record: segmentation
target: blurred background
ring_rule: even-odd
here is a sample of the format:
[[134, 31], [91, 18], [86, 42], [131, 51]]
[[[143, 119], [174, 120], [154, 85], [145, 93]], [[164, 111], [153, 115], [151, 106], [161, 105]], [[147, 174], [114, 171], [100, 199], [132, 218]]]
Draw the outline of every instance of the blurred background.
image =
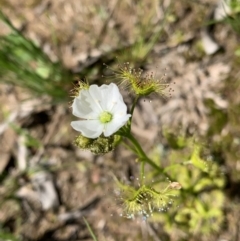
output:
[[[33, 241], [94, 240], [90, 228], [99, 241], [154, 241], [204, 240], [240, 241], [240, 53], [240, 0], [178, 0], [67, 0], [0, 0], [0, 222], [0, 240]], [[138, 165], [133, 154], [120, 145], [113, 152], [98, 156], [75, 147], [73, 143], [77, 134], [69, 125], [74, 118], [71, 113], [72, 90], [80, 79], [99, 84], [117, 81], [114, 72], [119, 70], [119, 66], [128, 62], [133, 68], [142, 68], [145, 74], [152, 74], [170, 84], [165, 97], [154, 95], [140, 100], [134, 112], [132, 131], [147, 152], [157, 164], [163, 167], [173, 164], [173, 168], [166, 170], [172, 181], [178, 181], [183, 187], [175, 203], [168, 211], [155, 213], [146, 223], [140, 219], [130, 220], [120, 217], [122, 207], [116, 200], [117, 185], [113, 180], [112, 174], [124, 182], [134, 186], [131, 176], [138, 177]], [[204, 165], [178, 165], [189, 160], [201, 160]], [[133, 97], [122, 88], [125, 103], [129, 105]], [[156, 177], [161, 183], [170, 181], [163, 176]], [[153, 176], [150, 168], [148, 178], [151, 183]]]

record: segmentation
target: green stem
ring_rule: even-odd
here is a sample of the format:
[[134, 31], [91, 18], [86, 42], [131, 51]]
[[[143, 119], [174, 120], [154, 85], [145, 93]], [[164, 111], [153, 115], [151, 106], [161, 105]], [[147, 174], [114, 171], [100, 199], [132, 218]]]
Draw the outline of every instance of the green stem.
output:
[[134, 101], [130, 112], [131, 116], [130, 121], [132, 119], [133, 113], [134, 110], [137, 102], [139, 98], [137, 95]]
[[137, 153], [136, 152], [135, 148], [126, 143], [122, 142], [122, 146], [123, 145], [128, 149], [132, 151], [133, 153]]
[[139, 98], [137, 95], [136, 97], [131, 108], [130, 115], [131, 113], [131, 117], [129, 119], [128, 124], [129, 132], [128, 130], [129, 134], [131, 130], [131, 126], [133, 114], [135, 107]]
[[159, 172], [163, 173], [164, 172], [163, 168], [160, 167], [156, 164], [149, 158], [147, 156], [136, 139], [135, 139], [131, 133], [127, 133], [129, 134], [125, 136], [131, 141], [131, 142], [135, 148], [137, 153], [139, 157], [142, 162], [146, 162]]
[[139, 98], [139, 96], [138, 95], [135, 99], [130, 112], [131, 114], [131, 116], [129, 120], [127, 125], [121, 128], [118, 132], [119, 135], [124, 136], [130, 140], [133, 146], [134, 147], [129, 146], [128, 148], [132, 150], [138, 156], [141, 161], [141, 174], [140, 172], [141, 179], [141, 183], [144, 177], [144, 169], [145, 163], [147, 163], [153, 167], [156, 170], [161, 173], [165, 172], [164, 171], [164, 169], [160, 167], [156, 164], [146, 155], [141, 146], [131, 133], [131, 126], [133, 114], [136, 104]]
[[143, 181], [145, 177], [144, 171], [145, 163], [146, 162], [142, 161], [141, 164], [140, 178], [140, 180], [141, 186], [143, 183]]

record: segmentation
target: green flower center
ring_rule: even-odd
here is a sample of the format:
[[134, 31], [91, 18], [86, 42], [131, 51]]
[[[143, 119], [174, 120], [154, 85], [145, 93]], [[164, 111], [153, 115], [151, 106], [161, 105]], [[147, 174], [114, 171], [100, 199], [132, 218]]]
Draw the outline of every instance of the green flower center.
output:
[[100, 114], [100, 119], [99, 117], [100, 121], [100, 122], [105, 123], [103, 124], [110, 122], [111, 121], [113, 116], [112, 115], [111, 113], [105, 111]]

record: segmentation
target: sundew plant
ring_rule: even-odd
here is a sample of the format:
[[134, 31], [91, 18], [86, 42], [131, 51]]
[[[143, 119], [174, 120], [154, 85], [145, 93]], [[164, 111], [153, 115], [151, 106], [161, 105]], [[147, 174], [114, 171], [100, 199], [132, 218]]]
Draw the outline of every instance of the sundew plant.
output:
[[128, 218], [133, 218], [140, 215], [145, 219], [151, 216], [154, 210], [160, 211], [166, 208], [174, 195], [171, 191], [182, 188], [180, 184], [176, 182], [171, 183], [163, 190], [157, 190], [150, 186], [146, 185], [143, 181], [145, 177], [145, 164], [152, 166], [157, 172], [162, 173], [163, 169], [152, 161], [146, 154], [139, 143], [131, 133], [131, 126], [134, 109], [140, 96], [147, 96], [153, 93], [161, 93], [166, 86], [153, 78], [152, 76], [143, 77], [141, 70], [137, 71], [126, 65], [120, 69], [121, 84], [125, 84], [135, 95], [135, 99], [132, 105], [130, 113], [127, 113], [127, 107], [120, 92], [118, 87], [115, 83], [105, 84], [101, 86], [93, 85], [88, 86], [87, 84], [80, 83], [72, 105], [73, 115], [82, 119], [71, 122], [71, 126], [77, 131], [81, 133], [77, 138], [75, 142], [77, 146], [83, 149], [88, 149], [97, 154], [107, 153], [115, 148], [118, 139], [125, 138], [129, 140], [127, 147], [137, 155], [140, 165], [140, 179], [141, 185], [136, 189], [130, 186], [124, 185], [118, 182], [119, 187], [123, 191], [121, 196], [123, 211], [122, 215]]
[[[131, 68], [129, 62], [119, 67], [115, 74], [118, 82], [98, 86], [94, 84], [90, 85], [86, 82], [80, 82], [74, 91], [74, 99], [72, 105], [72, 114], [80, 119], [71, 122], [71, 126], [80, 133], [75, 140], [76, 146], [84, 150], [89, 150], [95, 154], [104, 154], [110, 152], [122, 141], [123, 145], [136, 155], [139, 174], [137, 186], [122, 183], [113, 175], [119, 190], [116, 194], [116, 202], [122, 209], [120, 216], [130, 219], [140, 218], [144, 220], [164, 222], [167, 228], [173, 227], [172, 225], [176, 223], [192, 233], [197, 233], [202, 231], [195, 225], [201, 221], [204, 227], [204, 232], [209, 233], [208, 228], [213, 219], [220, 218], [221, 214], [220, 208], [223, 200], [221, 193], [216, 192], [215, 194], [220, 196], [218, 205], [209, 212], [208, 211], [211, 198], [201, 196], [201, 192], [209, 186], [215, 190], [215, 188], [220, 188], [224, 185], [224, 181], [219, 175], [219, 171], [217, 167], [213, 165], [209, 166], [206, 161], [201, 158], [202, 145], [198, 144], [191, 138], [178, 137], [174, 139], [169, 132], [164, 133], [170, 143], [175, 141], [174, 145], [179, 149], [188, 148], [188, 154], [182, 154], [180, 163], [176, 160], [174, 152], [168, 155], [171, 160], [171, 165], [167, 166], [162, 166], [158, 155], [157, 157], [147, 155], [139, 142], [134, 136], [131, 131], [132, 119], [134, 115], [134, 110], [138, 102], [141, 97], [146, 98], [154, 93], [166, 97], [167, 89], [171, 92], [172, 88], [161, 79], [154, 78], [153, 74], [147, 75], [143, 75], [143, 70]], [[127, 107], [116, 83], [124, 87], [133, 94], [134, 97], [128, 113]], [[176, 204], [173, 208], [175, 201], [184, 208], [178, 209]], [[154, 181], [148, 181], [149, 177], [154, 177]], [[167, 214], [163, 219], [159, 214]], [[193, 196], [199, 195], [199, 200]], [[215, 225], [220, 225], [217, 221]], [[217, 226], [213, 229], [217, 230]]]
[[6, 1], [2, 0], [0, 14], [0, 175], [0, 240], [36, 241], [55, 240], [87, 240], [110, 241], [154, 241], [240, 240], [240, 191], [240, 41], [240, 0], [190, 1], [155, 0], [123, 1], [71, 1]]

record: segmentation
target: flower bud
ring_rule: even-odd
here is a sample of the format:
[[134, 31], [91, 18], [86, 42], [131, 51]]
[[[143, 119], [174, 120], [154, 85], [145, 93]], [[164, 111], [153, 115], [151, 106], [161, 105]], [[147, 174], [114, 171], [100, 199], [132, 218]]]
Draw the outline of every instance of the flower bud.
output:
[[89, 149], [89, 148], [92, 144], [93, 143], [93, 139], [85, 137], [86, 136], [80, 135], [76, 138], [75, 142], [76, 146], [77, 146], [82, 149]]
[[92, 153], [97, 154], [105, 154], [113, 150], [120, 140], [121, 137], [117, 135], [114, 135], [107, 137], [102, 136], [102, 135], [95, 139], [89, 138], [82, 135], [80, 135], [76, 138], [75, 142], [76, 146], [84, 150], [90, 150]]

